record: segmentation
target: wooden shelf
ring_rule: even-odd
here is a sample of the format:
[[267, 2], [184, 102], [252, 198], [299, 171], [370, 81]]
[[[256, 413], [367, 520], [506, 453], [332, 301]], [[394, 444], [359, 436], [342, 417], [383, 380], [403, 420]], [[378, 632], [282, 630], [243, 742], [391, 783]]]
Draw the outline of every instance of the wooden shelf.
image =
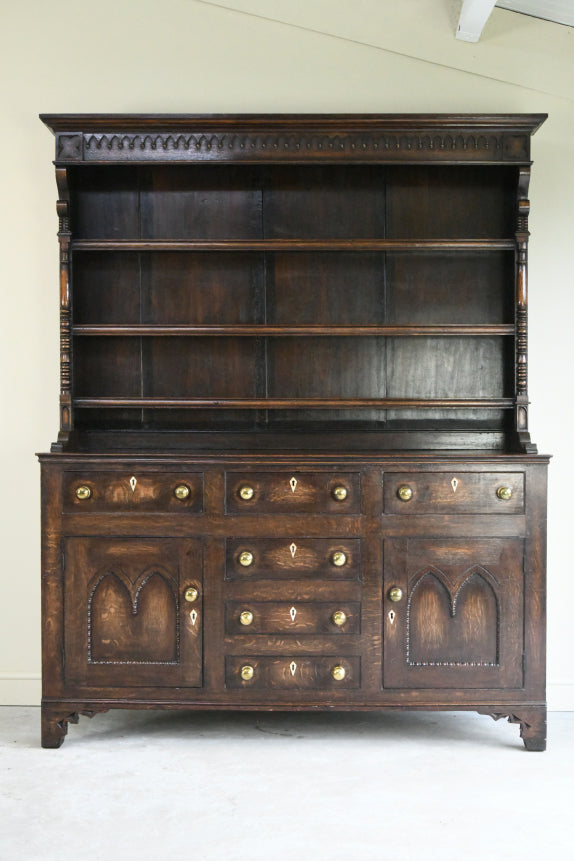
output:
[[297, 326], [267, 325], [206, 325], [114, 324], [97, 325], [88, 324], [74, 326], [72, 331], [75, 336], [273, 336], [391, 336], [507, 336], [515, 334], [515, 325], [508, 324], [455, 325], [451, 324], [418, 326], [410, 325], [350, 326], [305, 325]]
[[169, 409], [178, 408], [201, 409], [209, 408], [224, 409], [346, 409], [366, 408], [387, 409], [470, 409], [474, 408], [487, 409], [511, 409], [514, 405], [514, 398], [476, 399], [466, 399], [432, 398], [428, 399], [406, 398], [257, 398], [250, 399], [239, 398], [125, 398], [121, 397], [85, 398], [80, 397], [73, 400], [74, 405], [79, 408], [158, 408]]
[[516, 246], [515, 238], [507, 239], [341, 239], [280, 239], [224, 240], [135, 240], [77, 239], [72, 242], [72, 251], [261, 251], [409, 251], [477, 251], [514, 250]]

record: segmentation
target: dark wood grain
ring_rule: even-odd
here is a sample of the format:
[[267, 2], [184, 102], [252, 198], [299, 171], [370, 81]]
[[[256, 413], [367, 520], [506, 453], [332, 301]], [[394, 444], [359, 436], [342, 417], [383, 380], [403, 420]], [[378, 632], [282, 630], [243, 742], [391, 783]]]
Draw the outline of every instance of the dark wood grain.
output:
[[334, 172], [330, 167], [301, 165], [265, 169], [265, 184], [263, 196], [263, 226], [265, 239], [331, 240], [376, 239], [385, 238], [385, 190], [386, 180], [385, 169], [377, 166], [348, 165]]
[[471, 343], [461, 337], [451, 337], [447, 340], [440, 336], [431, 338], [420, 337], [415, 339], [393, 338], [387, 341], [387, 396], [401, 398], [408, 397], [428, 399], [453, 398], [495, 398], [509, 397], [511, 393], [506, 364], [508, 344], [505, 339], [494, 337], [474, 337]]
[[385, 349], [385, 342], [380, 337], [335, 339], [326, 337], [316, 339], [308, 338], [298, 340], [275, 338], [269, 342], [268, 394], [270, 399], [296, 400], [317, 398], [346, 400], [354, 398], [367, 400], [387, 397]]
[[82, 338], [81, 344], [74, 351], [73, 373], [74, 379], [74, 391], [76, 396], [87, 398], [95, 396], [110, 398], [137, 398], [142, 396], [142, 376], [141, 343], [140, 339], [127, 337], [105, 341], [96, 337]]
[[[199, 540], [127, 538], [70, 538], [65, 540], [63, 555], [67, 621], [65, 639], [67, 681], [88, 684], [112, 682], [129, 688], [156, 682], [160, 675], [166, 684], [202, 685], [202, 548]], [[192, 585], [198, 589], [199, 597], [193, 606], [184, 601], [185, 588]], [[196, 610], [197, 617], [193, 622], [188, 614]]]
[[261, 194], [255, 183], [254, 172], [248, 168], [239, 173], [230, 168], [224, 168], [215, 172], [208, 167], [188, 166], [175, 166], [170, 168], [158, 167], [142, 175], [140, 199], [141, 219], [141, 240], [208, 240], [215, 239], [256, 240], [261, 238]]
[[474, 251], [514, 250], [516, 242], [512, 239], [483, 239], [470, 237], [466, 239], [450, 239], [446, 238], [426, 239], [422, 238], [370, 239], [306, 239], [302, 238], [237, 240], [231, 239], [155, 240], [105, 239], [75, 239], [72, 244], [73, 251], [167, 251], [261, 251], [346, 251], [427, 251], [431, 250]]
[[[185, 252], [181, 253], [144, 254], [140, 256], [141, 274], [141, 322], [147, 324], [152, 328], [161, 324], [171, 326], [179, 324], [204, 326], [207, 333], [211, 332], [210, 326], [233, 325], [239, 329], [242, 325], [259, 323], [258, 289], [263, 277], [264, 258], [258, 254], [198, 254]], [[77, 258], [82, 261], [83, 253]]]
[[338, 335], [342, 336], [359, 335], [365, 336], [382, 335], [398, 336], [461, 335], [514, 335], [515, 327], [509, 324], [497, 325], [493, 324], [477, 325], [394, 326], [390, 325], [376, 326], [282, 326], [260, 325], [254, 326], [244, 325], [199, 325], [193, 324], [175, 325], [148, 324], [144, 325], [130, 324], [122, 325], [106, 324], [102, 325], [86, 324], [73, 327], [73, 335], [96, 335], [100, 336], [145, 335], [180, 336], [190, 335], [229, 336], [262, 336], [275, 335], [283, 337], [288, 336]]
[[514, 298], [507, 285], [513, 280], [514, 253], [494, 251], [463, 255], [434, 251], [429, 253], [388, 252], [387, 257], [388, 323], [398, 324], [406, 322], [426, 326], [430, 324], [449, 324], [456, 332], [456, 325], [470, 326], [512, 324], [514, 319]]
[[[477, 688], [522, 687], [524, 683], [523, 651], [523, 541], [519, 539], [454, 540], [405, 538], [385, 542], [384, 606], [386, 615], [385, 623], [384, 686], [389, 687]], [[395, 603], [390, 600], [390, 591], [394, 586], [403, 590], [403, 598]]]
[[149, 114], [70, 113], [50, 114], [40, 114], [40, 118], [53, 132], [76, 131], [138, 131], [143, 129], [150, 132], [201, 129], [208, 123], [214, 128], [238, 133], [247, 130], [271, 129], [279, 131], [307, 129], [320, 130], [327, 128], [342, 132], [382, 128], [402, 131], [406, 129], [427, 130], [444, 129], [448, 130], [459, 129], [476, 132], [497, 128], [510, 131], [534, 133], [547, 118], [546, 114], [485, 113], [481, 114], [466, 113], [384, 114], [361, 114], [357, 113], [329, 114], [274, 113], [258, 114], [188, 114], [176, 113]]
[[[142, 511], [180, 513], [197, 513], [203, 511], [203, 478], [201, 474], [184, 471], [170, 473], [166, 471], [160, 475], [151, 474], [136, 467], [135, 471], [122, 473], [118, 470], [111, 472], [89, 470], [65, 472], [63, 483], [63, 509], [65, 513], [92, 514], [96, 513], [127, 512], [137, 513]], [[87, 487], [90, 492], [89, 498], [79, 498], [76, 491], [79, 487]], [[184, 498], [179, 498], [174, 494], [177, 487], [185, 487], [189, 494]]]
[[136, 253], [113, 252], [109, 254], [102, 254], [94, 252], [74, 256], [74, 301], [73, 316], [74, 330], [79, 326], [140, 324], [142, 320], [140, 269], [141, 264], [140, 255]]
[[145, 338], [142, 351], [143, 398], [154, 399], [214, 399], [253, 398], [256, 394], [256, 346], [253, 340], [233, 338], [215, 340], [206, 338], [157, 338]]
[[[360, 482], [359, 474], [340, 470], [311, 473], [296, 469], [291, 472], [229, 472], [226, 476], [226, 513], [243, 515], [254, 514], [315, 512], [319, 510], [326, 513], [345, 515], [359, 513], [361, 509]], [[249, 487], [253, 492], [251, 498], [245, 499], [241, 497], [240, 493], [243, 487]], [[339, 500], [334, 496], [336, 488], [343, 488], [346, 492], [345, 499]]]
[[[454, 470], [450, 473], [425, 474], [409, 472], [394, 473], [386, 472], [384, 484], [384, 512], [390, 514], [398, 514], [469, 513], [475, 514], [490, 513], [499, 515], [521, 513], [524, 509], [524, 473], [488, 472], [468, 472], [462, 471]], [[399, 490], [406, 485], [412, 493], [411, 498], [405, 501], [399, 497]], [[501, 488], [508, 488], [511, 494], [510, 499], [501, 499], [496, 492]]]
[[139, 191], [139, 172], [134, 168], [115, 167], [104, 171], [98, 168], [90, 168], [77, 173], [72, 184], [71, 207], [71, 221], [73, 237], [86, 239], [120, 241], [140, 239]]
[[[275, 690], [282, 689], [289, 691], [306, 690], [346, 690], [360, 687], [360, 658], [355, 656], [333, 657], [288, 655], [278, 657], [248, 655], [239, 656], [227, 656], [226, 661], [226, 686], [230, 689], [239, 688], [244, 690], [257, 689]], [[248, 681], [242, 680], [240, 672], [243, 665], [252, 666], [254, 671], [253, 678]], [[345, 677], [339, 681], [333, 678], [331, 671], [335, 666], [343, 666], [346, 672]]]
[[480, 166], [448, 167], [438, 165], [431, 171], [419, 166], [397, 166], [387, 182], [387, 238], [462, 239], [500, 239], [512, 236], [516, 228], [515, 202], [513, 196], [517, 181], [516, 169], [511, 167], [494, 169]]
[[514, 403], [513, 398], [434, 398], [430, 397], [408, 398], [284, 398], [205, 398], [184, 397], [180, 398], [164, 398], [142, 397], [138, 398], [120, 397], [111, 397], [95, 398], [78, 397], [73, 400], [78, 406], [86, 408], [139, 406], [170, 409], [174, 407], [201, 408], [271, 409], [294, 410], [301, 408], [328, 409], [335, 407], [363, 408], [428, 409], [440, 408], [453, 409], [470, 409], [475, 408], [496, 410], [502, 408], [511, 408]]
[[[42, 745], [59, 747], [70, 723], [110, 708], [344, 710], [395, 709], [473, 710], [517, 724], [527, 750], [543, 750], [546, 742], [545, 661], [546, 457], [537, 454], [528, 429], [527, 289], [530, 141], [544, 115], [89, 115], [44, 115], [55, 135], [60, 257], [60, 431], [50, 454], [42, 454]], [[412, 494], [405, 502], [397, 492], [406, 485]]]
[[[293, 601], [257, 601], [248, 600], [239, 602], [227, 600], [225, 604], [226, 624], [227, 635], [292, 634], [298, 636], [312, 634], [325, 634], [333, 636], [360, 632], [360, 606], [346, 601], [325, 603], [318, 601], [309, 602]], [[333, 621], [333, 615], [338, 611], [344, 612], [346, 617], [344, 624], [339, 627]], [[247, 611], [252, 612], [253, 620], [247, 628], [241, 621], [241, 614]]]
[[[326, 581], [361, 580], [361, 543], [359, 539], [338, 537], [332, 538], [297, 537], [291, 538], [264, 538], [246, 535], [239, 538], [228, 538], [226, 542], [226, 579], [252, 582], [256, 580], [299, 580]], [[284, 504], [256, 506], [255, 511], [259, 513], [271, 510], [287, 510]], [[241, 565], [239, 558], [243, 551], [249, 551], [254, 558], [249, 566]], [[346, 559], [345, 564], [338, 566], [334, 564], [333, 557], [336, 552], [344, 552]], [[302, 501], [291, 503], [291, 510], [299, 511], [311, 508]]]

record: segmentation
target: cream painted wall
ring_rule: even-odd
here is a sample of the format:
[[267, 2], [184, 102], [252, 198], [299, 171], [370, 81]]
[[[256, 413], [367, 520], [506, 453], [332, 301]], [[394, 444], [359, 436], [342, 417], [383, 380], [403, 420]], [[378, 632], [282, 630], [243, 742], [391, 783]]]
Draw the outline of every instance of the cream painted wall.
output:
[[0, 544], [0, 703], [37, 704], [40, 694], [39, 470], [32, 453], [47, 449], [57, 432], [58, 362], [57, 261], [53, 138], [37, 119], [38, 112], [450, 112], [546, 112], [551, 116], [532, 142], [535, 165], [531, 187], [530, 359], [531, 428], [541, 451], [554, 453], [550, 474], [549, 545], [549, 699], [550, 708], [574, 709], [574, 673], [570, 656], [574, 591], [568, 535], [572, 527], [568, 489], [574, 485], [570, 351], [573, 324], [572, 265], [574, 178], [574, 30], [496, 9], [478, 45], [461, 43], [453, 39], [459, 0], [243, 0], [215, 3], [186, 0], [100, 0], [85, 11], [73, 0], [19, 0], [0, 11], [3, 45], [0, 62], [2, 132], [0, 156], [4, 170], [0, 265], [3, 310], [0, 351], [3, 416], [0, 424], [3, 491]]

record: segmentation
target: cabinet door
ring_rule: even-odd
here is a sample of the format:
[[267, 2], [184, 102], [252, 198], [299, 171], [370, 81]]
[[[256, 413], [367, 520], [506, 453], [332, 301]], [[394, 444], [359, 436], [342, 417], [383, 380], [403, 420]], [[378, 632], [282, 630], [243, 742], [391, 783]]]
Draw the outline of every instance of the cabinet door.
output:
[[[153, 686], [180, 685], [197, 687], [202, 685], [202, 544], [197, 539], [73, 537], [64, 540], [65, 614], [65, 672], [67, 681], [81, 684], [105, 686]], [[185, 593], [191, 587], [195, 588], [198, 597], [192, 602], [185, 601]]]
[[383, 612], [384, 636], [383, 685], [389, 688], [455, 688], [460, 689], [518, 687], [523, 686], [523, 541], [519, 539], [484, 538], [464, 540], [411, 538], [384, 541], [384, 571]]

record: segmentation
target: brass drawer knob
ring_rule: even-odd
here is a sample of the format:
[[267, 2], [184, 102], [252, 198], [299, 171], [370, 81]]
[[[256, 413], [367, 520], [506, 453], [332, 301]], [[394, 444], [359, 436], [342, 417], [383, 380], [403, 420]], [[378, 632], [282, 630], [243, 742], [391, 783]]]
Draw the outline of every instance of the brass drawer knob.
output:
[[404, 485], [398, 488], [397, 493], [398, 497], [403, 501], [408, 501], [412, 498], [413, 494], [412, 488], [407, 485]]
[[242, 499], [247, 501], [253, 498], [254, 494], [254, 488], [248, 485], [243, 485], [239, 491], [239, 495]]
[[332, 560], [333, 564], [337, 567], [341, 567], [345, 565], [347, 561], [347, 557], [345, 553], [341, 551], [336, 551], [332, 556]]
[[189, 486], [185, 484], [182, 484], [177, 486], [174, 490], [174, 494], [177, 499], [184, 500], [190, 495], [191, 491]]
[[338, 610], [333, 613], [331, 619], [334, 624], [339, 627], [343, 626], [347, 619], [346, 614], [342, 611]]
[[252, 624], [254, 617], [252, 612], [248, 610], [244, 610], [246, 611], [241, 612], [239, 619], [241, 625], [245, 626], [249, 626]]
[[249, 665], [243, 665], [240, 670], [240, 674], [242, 679], [248, 681], [252, 679], [254, 675], [254, 670], [253, 666]]
[[253, 562], [254, 558], [252, 553], [248, 551], [243, 551], [239, 556], [239, 562], [241, 566], [245, 567], [249, 567]]
[[342, 501], [346, 499], [348, 494], [347, 488], [343, 486], [336, 486], [332, 492], [333, 497], [338, 501]]
[[502, 486], [497, 489], [497, 497], [502, 500], [507, 500], [511, 499], [512, 495], [512, 489], [507, 486]]
[[332, 677], [337, 681], [342, 681], [346, 675], [346, 671], [344, 667], [340, 665], [338, 665], [332, 668], [331, 673]]
[[185, 601], [191, 603], [195, 602], [199, 596], [199, 590], [195, 587], [191, 586], [186, 589], [184, 595]]
[[403, 592], [401, 588], [397, 587], [392, 587], [388, 593], [389, 600], [393, 602], [398, 602], [402, 600], [403, 596]]
[[91, 488], [85, 485], [77, 487], [75, 492], [76, 496], [79, 500], [85, 500], [90, 498], [92, 494]]

